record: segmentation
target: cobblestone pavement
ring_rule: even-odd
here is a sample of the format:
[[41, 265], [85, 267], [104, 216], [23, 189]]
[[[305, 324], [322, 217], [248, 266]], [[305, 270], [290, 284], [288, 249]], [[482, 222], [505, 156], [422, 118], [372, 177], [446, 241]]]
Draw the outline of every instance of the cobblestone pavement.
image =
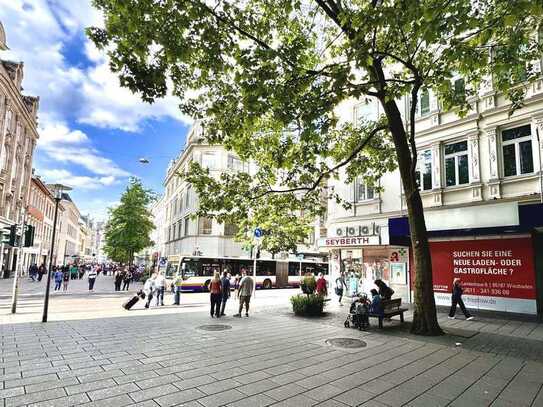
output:
[[[384, 331], [361, 332], [313, 320], [294, 318], [262, 311], [242, 320], [228, 317], [216, 321], [203, 312], [67, 321], [63, 322], [6, 324], [0, 326], [2, 376], [0, 394], [5, 407], [18, 406], [175, 406], [206, 407], [223, 406], [396, 406], [543, 406], [543, 364], [510, 356], [485, 353], [423, 341], [418, 338], [404, 337]], [[327, 345], [325, 340], [344, 337], [364, 340], [367, 346], [357, 349], [344, 349]], [[206, 331], [201, 326], [223, 324], [232, 328], [222, 331]]]

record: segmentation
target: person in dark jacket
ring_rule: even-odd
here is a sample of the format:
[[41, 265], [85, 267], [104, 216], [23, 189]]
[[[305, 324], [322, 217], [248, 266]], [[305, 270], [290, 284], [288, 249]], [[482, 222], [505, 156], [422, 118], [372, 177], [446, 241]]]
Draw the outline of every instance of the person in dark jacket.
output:
[[132, 274], [129, 268], [127, 271], [125, 271], [123, 278], [123, 282], [122, 291], [128, 291], [130, 283], [132, 279]]
[[230, 276], [228, 272], [227, 271], [223, 271], [223, 275], [221, 279], [221, 283], [222, 291], [221, 290], [222, 300], [220, 314], [220, 316], [225, 316], [225, 313], [224, 313], [227, 300], [230, 298], [231, 291], [230, 288]]
[[372, 301], [370, 307], [370, 313], [382, 316], [384, 315], [384, 311], [381, 303], [382, 299], [380, 295], [376, 289], [371, 289], [372, 299]]
[[382, 300], [389, 300], [391, 299], [394, 292], [389, 286], [380, 279], [374, 280], [374, 284], [378, 287], [378, 292]]
[[455, 319], [455, 316], [457, 305], [459, 305], [467, 320], [473, 320], [474, 318], [469, 312], [466, 308], [463, 302], [462, 298], [463, 290], [460, 278], [456, 278], [453, 280], [452, 297], [452, 303], [449, 314], [448, 319]]

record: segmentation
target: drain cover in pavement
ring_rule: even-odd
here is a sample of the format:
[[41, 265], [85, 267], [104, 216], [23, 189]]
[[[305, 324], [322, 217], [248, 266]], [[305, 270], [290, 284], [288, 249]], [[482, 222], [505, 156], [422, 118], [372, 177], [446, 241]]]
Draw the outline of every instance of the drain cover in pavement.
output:
[[331, 339], [327, 339], [325, 342], [329, 345], [336, 347], [345, 348], [358, 348], [365, 347], [366, 343], [363, 341], [358, 339], [350, 338], [335, 338]]
[[225, 325], [218, 324], [214, 325], [203, 325], [198, 327], [197, 329], [208, 331], [220, 331], [227, 330], [233, 328], [229, 325]]

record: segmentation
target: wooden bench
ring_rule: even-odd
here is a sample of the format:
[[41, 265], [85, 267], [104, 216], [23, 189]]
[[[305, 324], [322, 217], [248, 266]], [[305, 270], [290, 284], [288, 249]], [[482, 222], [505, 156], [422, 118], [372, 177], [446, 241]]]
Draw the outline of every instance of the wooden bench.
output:
[[400, 315], [400, 320], [403, 324], [404, 320], [403, 313], [408, 310], [405, 308], [401, 308], [401, 297], [396, 299], [386, 300], [382, 300], [381, 302], [384, 312], [382, 316], [374, 313], [369, 314], [370, 317], [374, 317], [379, 319], [379, 328], [383, 329], [383, 318], [390, 318], [396, 315]]

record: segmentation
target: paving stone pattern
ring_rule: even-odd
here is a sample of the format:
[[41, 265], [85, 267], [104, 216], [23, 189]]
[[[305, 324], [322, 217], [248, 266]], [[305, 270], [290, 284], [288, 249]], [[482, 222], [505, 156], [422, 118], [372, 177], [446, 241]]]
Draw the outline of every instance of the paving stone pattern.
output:
[[[473, 351], [440, 343], [378, 331], [362, 332], [315, 320], [308, 320], [262, 313], [243, 319], [226, 318], [222, 321], [232, 326], [230, 330], [219, 332], [198, 330], [199, 326], [212, 323], [205, 313], [191, 313], [59, 322], [0, 325], [0, 406], [132, 406], [151, 407], [184, 406], [189, 407], [248, 406], [342, 406], [543, 406], [543, 364], [528, 358], [518, 358], [506, 353]], [[326, 339], [346, 337], [360, 339], [367, 343], [365, 348], [347, 349], [327, 346]], [[541, 348], [542, 341], [531, 339]]]

